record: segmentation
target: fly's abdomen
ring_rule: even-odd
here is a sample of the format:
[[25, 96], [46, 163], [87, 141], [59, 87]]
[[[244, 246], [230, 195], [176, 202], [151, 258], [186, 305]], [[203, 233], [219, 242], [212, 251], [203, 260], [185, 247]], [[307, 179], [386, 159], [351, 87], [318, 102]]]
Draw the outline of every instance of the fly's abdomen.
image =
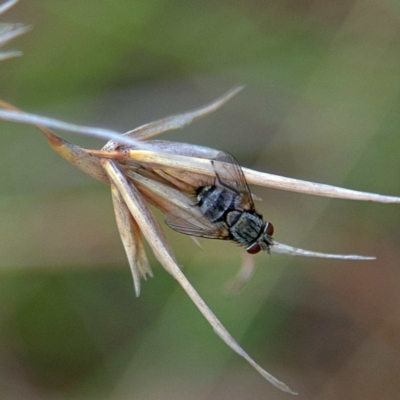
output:
[[216, 186], [209, 186], [201, 189], [198, 193], [197, 197], [199, 206], [204, 216], [211, 222], [217, 222], [225, 220], [225, 215], [228, 211], [232, 209], [234, 202], [234, 196], [223, 189]]

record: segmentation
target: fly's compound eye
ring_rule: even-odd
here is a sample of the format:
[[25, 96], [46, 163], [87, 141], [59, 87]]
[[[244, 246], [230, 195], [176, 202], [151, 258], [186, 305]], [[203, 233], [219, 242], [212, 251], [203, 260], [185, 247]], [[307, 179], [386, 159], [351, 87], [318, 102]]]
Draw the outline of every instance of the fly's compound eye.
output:
[[246, 249], [246, 251], [250, 254], [256, 254], [260, 252], [261, 250], [261, 248], [259, 244], [257, 243], [255, 243], [253, 244]]
[[274, 228], [272, 224], [268, 222], [267, 223], [264, 231], [267, 235], [272, 236], [274, 232]]

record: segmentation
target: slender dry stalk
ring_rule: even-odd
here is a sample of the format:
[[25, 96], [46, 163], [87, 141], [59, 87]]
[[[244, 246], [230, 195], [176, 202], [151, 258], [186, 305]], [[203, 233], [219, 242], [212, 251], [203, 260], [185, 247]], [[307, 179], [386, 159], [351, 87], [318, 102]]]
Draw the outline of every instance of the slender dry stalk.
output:
[[[164, 132], [184, 127], [193, 121], [216, 110], [237, 93], [242, 88], [236, 88], [208, 105], [189, 112], [169, 117], [144, 125], [121, 136], [116, 132], [96, 128], [79, 126], [35, 115], [23, 113], [7, 103], [0, 101], [0, 119], [36, 125], [43, 133], [51, 147], [75, 166], [97, 179], [110, 185], [117, 224], [132, 273], [136, 295], [140, 294], [140, 279], [153, 275], [143, 248], [142, 234], [160, 263], [179, 283], [218, 335], [225, 343], [246, 360], [266, 379], [281, 390], [295, 394], [288, 386], [275, 378], [256, 363], [237, 343], [209, 308], [181, 271], [162, 229], [149, 206], [153, 205], [165, 213], [178, 210], [183, 216], [202, 218], [201, 212], [190, 196], [206, 177], [214, 176], [215, 172], [210, 160], [214, 160], [219, 151], [213, 149], [189, 144], [155, 140], [142, 142]], [[278, 176], [243, 168], [247, 182], [264, 186], [321, 196], [391, 203], [400, 203], [400, 198], [356, 191]], [[62, 139], [49, 130], [50, 127], [92, 136], [112, 139], [100, 150], [83, 149]], [[282, 252], [293, 255], [365, 260], [374, 258], [355, 255], [344, 255], [326, 254], [297, 249], [274, 241], [271, 246], [271, 251]], [[253, 264], [247, 260], [245, 264], [246, 270], [239, 277], [239, 287], [252, 273]], [[225, 168], [228, 172], [232, 165], [224, 164]]]
[[[30, 30], [30, 27], [19, 24], [0, 24], [0, 47], [1, 47], [17, 37], [18, 37]], [[0, 61], [22, 55], [21, 51], [13, 50], [8, 51], [4, 51], [0, 52]], [[12, 7], [17, 4], [18, 0], [9, 0], [4, 3], [0, 5], [0, 15], [6, 12]]]

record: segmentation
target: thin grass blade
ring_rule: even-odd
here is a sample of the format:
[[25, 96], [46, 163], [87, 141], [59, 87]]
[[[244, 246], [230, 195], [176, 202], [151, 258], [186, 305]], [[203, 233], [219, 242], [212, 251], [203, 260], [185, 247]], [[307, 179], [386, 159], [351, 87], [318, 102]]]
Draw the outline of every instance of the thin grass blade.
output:
[[111, 191], [117, 225], [119, 230], [120, 235], [128, 260], [132, 274], [136, 296], [139, 297], [141, 288], [140, 283], [140, 274], [137, 263], [137, 255], [138, 251], [134, 233], [131, 223], [131, 214], [118, 190], [112, 182], [111, 184]]
[[[240, 86], [232, 89], [222, 96], [209, 104], [194, 110], [167, 117], [141, 126], [125, 133], [124, 136], [135, 138], [137, 140], [145, 140], [160, 134], [163, 133], [174, 130], [181, 129], [198, 119], [203, 117], [217, 110], [221, 107], [244, 88], [244, 86]], [[118, 144], [112, 141], [103, 146], [103, 150], [114, 150]]]
[[[242, 168], [248, 183], [278, 189], [326, 197], [335, 198], [386, 203], [400, 203], [400, 197], [390, 196], [352, 190], [329, 185], [316, 183], [255, 171], [247, 168]], [[188, 173], [207, 175], [214, 176], [214, 170], [209, 160], [194, 157], [190, 157], [179, 155], [158, 153], [145, 150], [131, 150], [129, 153], [130, 158], [139, 162], [148, 163], [154, 167], [163, 168], [168, 167], [179, 170], [184, 170]], [[225, 164], [224, 168], [229, 170], [229, 164]]]
[[17, 37], [22, 35], [31, 29], [29, 26], [27, 26], [20, 24], [6, 24], [2, 26], [0, 24], [0, 46], [2, 46], [11, 41]]
[[54, 129], [58, 129], [76, 134], [93, 137], [95, 138], [108, 140], [112, 139], [121, 144], [129, 146], [134, 146], [138, 148], [147, 148], [146, 144], [131, 138], [122, 135], [118, 132], [106, 129], [84, 126], [68, 123], [54, 119], [33, 114], [22, 112], [11, 111], [0, 109], [0, 120], [38, 126], [42, 126]]
[[348, 255], [332, 254], [316, 252], [311, 251], [293, 247], [274, 241], [270, 249], [271, 252], [286, 254], [293, 256], [302, 256], [309, 257], [326, 258], [347, 260], [375, 260], [376, 257], [356, 255]]
[[4, 3], [0, 5], [0, 15], [4, 13], [12, 7], [17, 4], [19, 0], [9, 0]]

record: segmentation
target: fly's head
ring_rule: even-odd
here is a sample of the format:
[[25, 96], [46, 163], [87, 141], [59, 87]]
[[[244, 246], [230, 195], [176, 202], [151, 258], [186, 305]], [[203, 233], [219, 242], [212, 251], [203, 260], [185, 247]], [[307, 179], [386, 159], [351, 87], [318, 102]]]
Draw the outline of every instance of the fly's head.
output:
[[272, 236], [274, 232], [274, 228], [271, 222], [266, 222], [264, 228], [263, 232], [261, 234], [253, 244], [246, 248], [246, 251], [250, 254], [256, 254], [260, 252], [261, 251], [266, 251], [270, 254], [270, 248], [273, 244], [273, 240]]

